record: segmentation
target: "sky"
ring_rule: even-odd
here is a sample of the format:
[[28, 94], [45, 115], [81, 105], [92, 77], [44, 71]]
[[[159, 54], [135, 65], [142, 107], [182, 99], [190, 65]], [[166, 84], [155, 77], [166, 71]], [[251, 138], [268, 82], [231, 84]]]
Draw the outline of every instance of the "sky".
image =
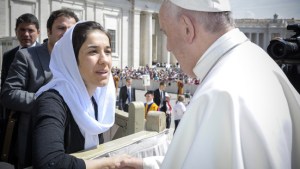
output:
[[275, 13], [278, 15], [278, 19], [292, 19], [290, 18], [300, 19], [300, 0], [230, 0], [233, 16], [236, 19], [246, 18], [261, 19], [268, 19], [272, 18]]

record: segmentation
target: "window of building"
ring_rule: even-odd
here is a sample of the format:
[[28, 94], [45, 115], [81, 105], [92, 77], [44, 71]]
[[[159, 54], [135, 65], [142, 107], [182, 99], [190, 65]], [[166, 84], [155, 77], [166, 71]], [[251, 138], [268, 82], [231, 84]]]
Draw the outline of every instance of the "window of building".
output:
[[108, 31], [111, 36], [111, 45], [112, 53], [115, 53], [116, 51], [116, 30], [108, 29]]

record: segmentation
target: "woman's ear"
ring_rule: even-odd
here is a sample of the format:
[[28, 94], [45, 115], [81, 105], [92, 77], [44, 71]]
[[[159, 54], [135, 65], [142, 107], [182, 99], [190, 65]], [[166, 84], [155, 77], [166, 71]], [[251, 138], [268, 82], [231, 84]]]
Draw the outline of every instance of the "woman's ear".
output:
[[183, 29], [184, 33], [184, 38], [188, 43], [192, 43], [195, 37], [195, 29], [193, 23], [189, 17], [185, 15], [181, 15], [180, 20], [180, 25], [181, 23], [183, 27], [182, 27], [184, 30]]

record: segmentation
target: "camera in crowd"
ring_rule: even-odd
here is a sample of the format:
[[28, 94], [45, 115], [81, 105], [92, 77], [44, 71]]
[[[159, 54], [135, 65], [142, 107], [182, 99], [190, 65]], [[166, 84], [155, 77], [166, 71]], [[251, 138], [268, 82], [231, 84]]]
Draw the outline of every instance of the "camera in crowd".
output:
[[267, 49], [268, 54], [271, 56], [274, 61], [276, 61], [288, 78], [292, 84], [298, 92], [300, 95], [300, 24], [293, 24], [287, 26], [287, 30], [293, 30], [296, 34], [286, 39], [280, 38], [276, 38], [271, 40], [269, 45]]
[[298, 62], [299, 61], [300, 63], [300, 24], [293, 24], [287, 26], [287, 30], [293, 30], [295, 33], [296, 34], [290, 37], [291, 38], [284, 39], [280, 37], [275, 38], [271, 40], [269, 45], [267, 49], [268, 54], [275, 60], [294, 60]]

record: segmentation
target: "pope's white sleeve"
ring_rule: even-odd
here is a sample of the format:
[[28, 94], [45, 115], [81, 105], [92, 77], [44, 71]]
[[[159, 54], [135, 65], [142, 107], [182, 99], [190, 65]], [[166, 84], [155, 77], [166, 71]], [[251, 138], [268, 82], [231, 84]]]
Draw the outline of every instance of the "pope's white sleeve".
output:
[[143, 169], [159, 169], [163, 161], [164, 157], [165, 156], [153, 156], [149, 157], [143, 158]]

